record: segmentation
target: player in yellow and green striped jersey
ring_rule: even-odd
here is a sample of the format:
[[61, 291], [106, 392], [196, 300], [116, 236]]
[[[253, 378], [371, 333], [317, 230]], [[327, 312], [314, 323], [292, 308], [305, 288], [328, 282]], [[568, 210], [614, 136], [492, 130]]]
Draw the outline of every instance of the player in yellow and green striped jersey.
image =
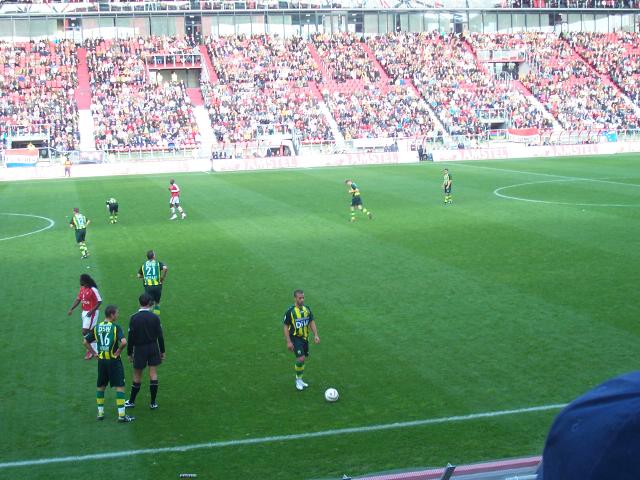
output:
[[444, 204], [446, 205], [452, 203], [452, 197], [451, 193], [452, 189], [452, 177], [447, 168], [445, 168], [443, 172], [443, 182], [442, 186], [444, 191]]
[[351, 210], [351, 214], [350, 221], [352, 222], [356, 221], [356, 209], [360, 210], [364, 214], [370, 219], [374, 218], [373, 217], [372, 212], [363, 206], [362, 200], [359, 188], [356, 183], [349, 179], [344, 182], [350, 187], [349, 192], [352, 196], [351, 204], [350, 208]]
[[85, 237], [86, 239], [86, 230], [87, 226], [91, 223], [82, 213], [80, 213], [78, 208], [73, 208], [73, 216], [70, 222], [70, 228], [74, 228], [75, 230], [76, 241], [80, 249], [81, 254], [82, 258], [87, 258], [89, 255], [88, 249], [86, 246]]
[[298, 289], [294, 291], [294, 299], [295, 303], [285, 312], [283, 321], [284, 329], [284, 335], [288, 349], [296, 355], [295, 366], [296, 379], [295, 383], [296, 389], [300, 391], [309, 386], [303, 380], [304, 369], [305, 365], [305, 358], [309, 355], [308, 342], [309, 330], [313, 331], [315, 344], [320, 343], [320, 339], [317, 329], [313, 314], [310, 308], [304, 304], [304, 292]]
[[106, 205], [109, 212], [110, 219], [110, 223], [113, 224], [117, 223], [118, 219], [119, 207], [118, 202], [115, 198], [111, 197], [106, 201]]
[[156, 259], [155, 252], [151, 250], [147, 252], [147, 260], [140, 268], [138, 272], [138, 278], [142, 279], [145, 292], [151, 295], [155, 303], [153, 311], [156, 315], [160, 315], [160, 303], [162, 292], [162, 287], [167, 274], [168, 269], [166, 265]]
[[[132, 422], [136, 418], [126, 415], [124, 390], [125, 384], [124, 370], [120, 355], [126, 346], [127, 342], [121, 327], [115, 323], [118, 317], [118, 308], [114, 305], [108, 305], [105, 310], [105, 320], [99, 323], [84, 337], [83, 342], [87, 350], [98, 358], [98, 371], [96, 400], [98, 411], [97, 420], [104, 420], [104, 398], [106, 388], [109, 384], [116, 389], [116, 403], [118, 411], [118, 421], [123, 423]], [[92, 348], [91, 342], [97, 342], [97, 352]]]

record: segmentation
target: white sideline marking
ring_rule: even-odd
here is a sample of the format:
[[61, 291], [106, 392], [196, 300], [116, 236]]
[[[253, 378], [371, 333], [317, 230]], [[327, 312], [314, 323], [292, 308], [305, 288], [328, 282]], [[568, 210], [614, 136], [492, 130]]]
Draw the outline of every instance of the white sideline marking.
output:
[[604, 179], [598, 179], [582, 177], [569, 176], [554, 174], [535, 172], [506, 169], [494, 167], [483, 166], [468, 164], [456, 164], [456, 166], [462, 166], [481, 169], [485, 169], [505, 172], [512, 173], [516, 173], [530, 175], [534, 175], [550, 177], [575, 181], [585, 181], [603, 183], [636, 187], [640, 187], [640, 184], [620, 182]]
[[55, 221], [47, 217], [36, 215], [27, 214], [9, 213], [0, 213], [0, 215], [16, 216], [20, 216], [38, 218], [45, 220], [50, 223], [48, 225], [41, 229], [22, 234], [9, 237], [0, 238], [0, 241], [9, 240], [26, 236], [38, 233], [51, 228], [55, 225]]
[[385, 424], [329, 430], [297, 434], [283, 435], [234, 440], [211, 442], [179, 446], [149, 449], [143, 449], [61, 457], [57, 457], [17, 461], [0, 463], [0, 470], [10, 468], [46, 465], [61, 463], [89, 461], [164, 453], [185, 452], [193, 450], [219, 448], [231, 446], [240, 446], [279, 442], [376, 431], [406, 428], [419, 426], [440, 424], [526, 413], [553, 410], [564, 408], [567, 404], [553, 404], [547, 405], [507, 410], [454, 416]]

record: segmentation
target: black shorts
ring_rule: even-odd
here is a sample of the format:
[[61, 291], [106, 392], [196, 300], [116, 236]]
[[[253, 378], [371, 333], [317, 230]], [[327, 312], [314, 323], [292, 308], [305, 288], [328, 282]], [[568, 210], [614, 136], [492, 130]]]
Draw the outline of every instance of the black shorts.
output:
[[86, 229], [77, 229], [76, 231], [75, 229], [75, 234], [77, 243], [84, 242], [85, 240], [86, 233]]
[[118, 208], [119, 208], [117, 203], [115, 204], [109, 204], [108, 206], [110, 214], [111, 213], [118, 213]]
[[309, 346], [308, 341], [298, 337], [290, 337], [294, 347], [294, 353], [296, 357], [306, 356], [305, 357], [309, 356]]
[[160, 352], [158, 345], [151, 343], [153, 344], [137, 345], [134, 347], [133, 364], [134, 369], [142, 370], [147, 366], [158, 366], [161, 362]]
[[446, 187], [444, 187], [444, 192], [445, 194], [449, 194], [451, 193], [452, 187], [450, 186]]
[[97, 387], [105, 387], [110, 384], [111, 387], [125, 387], [125, 382], [124, 369], [121, 359], [116, 359], [105, 360], [99, 359], [98, 362], [98, 370]]
[[145, 292], [149, 294], [153, 299], [156, 304], [159, 304], [161, 299], [162, 289], [162, 285], [145, 285], [144, 288]]
[[351, 205], [352, 207], [361, 206], [362, 204], [362, 200], [360, 196], [356, 196], [358, 197], [352, 197]]

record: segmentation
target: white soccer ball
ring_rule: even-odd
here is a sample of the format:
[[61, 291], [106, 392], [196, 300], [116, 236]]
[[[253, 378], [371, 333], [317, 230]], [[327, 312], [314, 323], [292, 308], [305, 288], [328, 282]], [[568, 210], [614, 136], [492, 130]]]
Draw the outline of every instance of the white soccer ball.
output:
[[324, 397], [325, 395], [325, 399], [329, 402], [335, 402], [339, 399], [339, 395], [338, 391], [334, 388], [328, 388], [325, 392]]

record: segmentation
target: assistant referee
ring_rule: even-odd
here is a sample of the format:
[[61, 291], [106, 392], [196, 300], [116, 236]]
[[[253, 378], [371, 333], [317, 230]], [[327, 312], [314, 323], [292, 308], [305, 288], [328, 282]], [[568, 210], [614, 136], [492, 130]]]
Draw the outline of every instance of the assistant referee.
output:
[[150, 409], [158, 408], [156, 401], [158, 386], [157, 366], [165, 359], [165, 347], [163, 334], [159, 316], [152, 312], [154, 301], [148, 293], [143, 293], [139, 298], [140, 309], [130, 318], [128, 334], [127, 349], [128, 358], [133, 364], [133, 380], [130, 397], [124, 405], [128, 408], [135, 407], [136, 398], [141, 386], [142, 372], [147, 365], [149, 366], [150, 392]]

